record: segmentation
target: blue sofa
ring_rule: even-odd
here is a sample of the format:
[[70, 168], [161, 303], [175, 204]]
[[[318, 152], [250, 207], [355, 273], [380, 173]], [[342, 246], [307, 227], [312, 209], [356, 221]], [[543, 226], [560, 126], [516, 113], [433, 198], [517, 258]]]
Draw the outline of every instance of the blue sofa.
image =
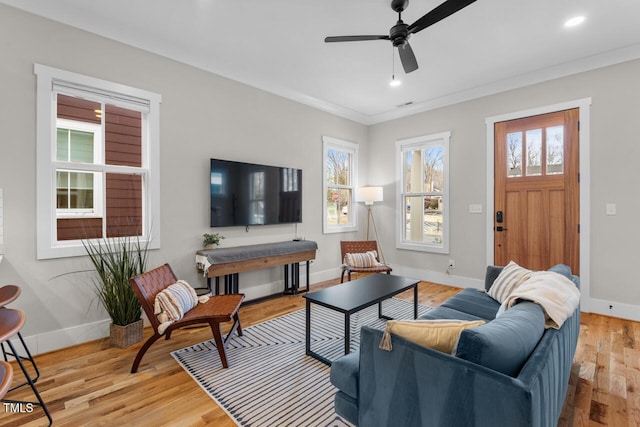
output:
[[[485, 319], [486, 325], [464, 330], [460, 336], [456, 354], [450, 355], [414, 343], [397, 336], [392, 337], [393, 351], [378, 349], [384, 331], [362, 327], [360, 350], [341, 357], [331, 365], [331, 381], [338, 389], [335, 398], [335, 410], [339, 415], [353, 424], [365, 427], [374, 426], [460, 426], [493, 427], [499, 425], [538, 426], [556, 426], [563, 406], [579, 333], [580, 321], [579, 307], [560, 329], [544, 329], [544, 315], [540, 306], [531, 302], [521, 302], [496, 318], [500, 304], [484, 292], [476, 289], [465, 289], [420, 318], [433, 319], [440, 318], [470, 320]], [[579, 278], [572, 274], [568, 266], [560, 264], [549, 269], [570, 278], [579, 288]], [[489, 266], [484, 283], [487, 291], [501, 271], [501, 267]]]

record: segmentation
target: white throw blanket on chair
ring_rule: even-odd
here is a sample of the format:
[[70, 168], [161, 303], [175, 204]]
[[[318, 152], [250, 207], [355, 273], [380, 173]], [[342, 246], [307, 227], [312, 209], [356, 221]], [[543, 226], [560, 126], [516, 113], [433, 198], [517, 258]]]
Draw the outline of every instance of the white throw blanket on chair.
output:
[[570, 317], [579, 305], [580, 299], [580, 291], [571, 280], [560, 274], [548, 271], [540, 271], [532, 273], [530, 278], [524, 282], [511, 293], [503, 303], [498, 311], [497, 317], [503, 312], [514, 305], [519, 300], [525, 300], [532, 301], [539, 304], [543, 309], [547, 317], [546, 328], [552, 328], [559, 329], [566, 319]]

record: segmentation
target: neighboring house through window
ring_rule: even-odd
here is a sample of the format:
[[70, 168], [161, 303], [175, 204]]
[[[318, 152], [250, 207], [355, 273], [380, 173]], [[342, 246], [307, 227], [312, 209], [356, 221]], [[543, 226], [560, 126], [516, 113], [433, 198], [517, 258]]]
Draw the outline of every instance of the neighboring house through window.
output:
[[159, 247], [159, 110], [160, 96], [153, 93], [36, 64], [35, 71], [38, 78], [37, 97], [37, 219], [38, 259], [83, 255], [85, 251], [81, 241], [85, 239], [127, 236], [138, 236], [142, 239], [151, 239], [149, 248]]
[[450, 132], [436, 134], [397, 141], [398, 207], [399, 216], [398, 221], [397, 248], [443, 253], [449, 253], [449, 208], [450, 204], [449, 191], [449, 148]]
[[323, 233], [330, 233], [355, 231], [357, 226], [356, 221], [357, 216], [354, 195], [357, 173], [357, 163], [358, 145], [326, 136], [323, 139]]

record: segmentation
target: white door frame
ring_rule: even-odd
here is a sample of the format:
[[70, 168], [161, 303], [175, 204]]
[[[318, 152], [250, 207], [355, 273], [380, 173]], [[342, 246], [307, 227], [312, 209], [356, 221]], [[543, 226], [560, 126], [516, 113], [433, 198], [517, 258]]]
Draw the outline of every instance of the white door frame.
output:
[[487, 265], [494, 265], [494, 220], [493, 216], [494, 200], [494, 128], [495, 123], [575, 108], [579, 108], [579, 119], [580, 123], [579, 132], [580, 206], [579, 210], [580, 238], [580, 276], [581, 298], [581, 311], [589, 312], [590, 288], [590, 156], [590, 115], [591, 97], [575, 100], [491, 117], [485, 118], [487, 136], [486, 141], [487, 165], [486, 169], [487, 195], [486, 207], [487, 205], [486, 228], [487, 234], [486, 245]]

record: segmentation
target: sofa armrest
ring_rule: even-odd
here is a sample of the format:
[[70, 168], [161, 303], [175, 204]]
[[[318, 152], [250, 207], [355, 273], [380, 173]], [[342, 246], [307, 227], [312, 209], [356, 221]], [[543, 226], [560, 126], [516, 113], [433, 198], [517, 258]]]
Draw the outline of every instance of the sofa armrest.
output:
[[479, 427], [501, 425], [532, 425], [531, 394], [527, 387], [519, 380], [472, 363], [413, 343], [396, 336], [392, 337], [393, 350], [389, 352], [378, 348], [383, 332], [363, 326], [361, 335], [359, 386], [359, 426], [386, 426], [391, 425], [414, 426], [449, 426], [472, 425]]

